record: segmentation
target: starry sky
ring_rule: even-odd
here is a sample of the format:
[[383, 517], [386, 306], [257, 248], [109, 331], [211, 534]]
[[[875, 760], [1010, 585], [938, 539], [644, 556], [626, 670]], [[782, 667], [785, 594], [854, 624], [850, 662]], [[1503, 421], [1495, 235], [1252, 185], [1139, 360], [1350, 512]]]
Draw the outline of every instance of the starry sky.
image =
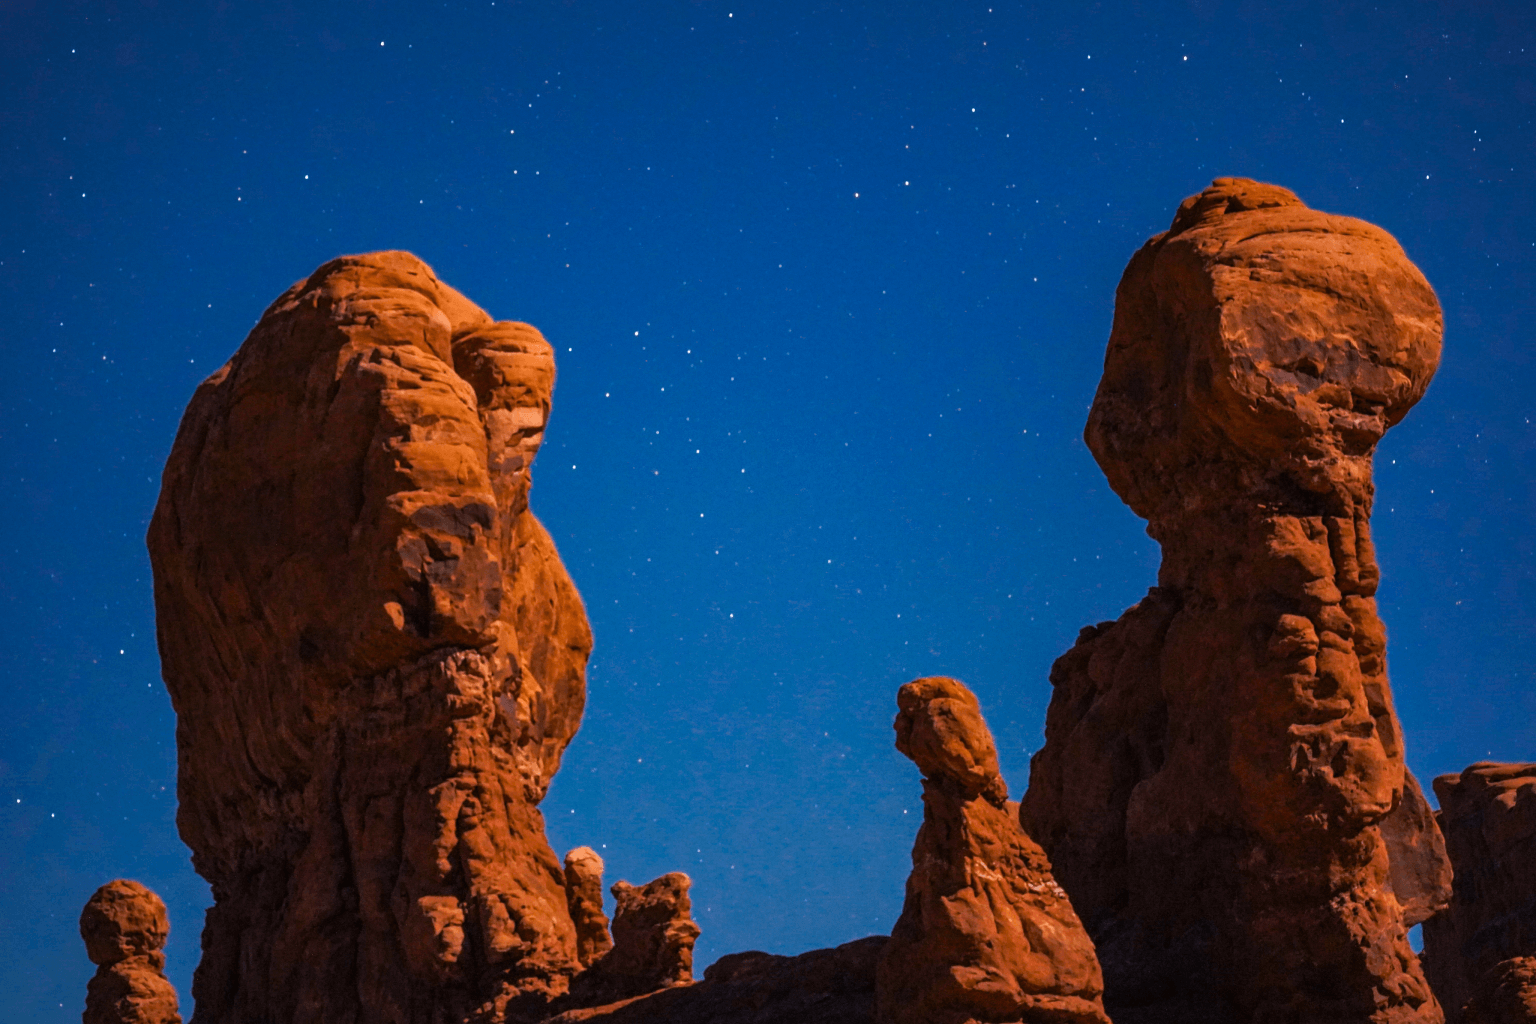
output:
[[0, 598], [0, 980], [10, 1020], [77, 1020], [90, 970], [75, 928], [80, 906], [108, 878], [137, 877], [171, 904], [169, 971], [187, 1010], [206, 891], [175, 831], [174, 717], [159, 675], [144, 535], [179, 416], [195, 385], [233, 352], [267, 303], [332, 255], [409, 248], [495, 317], [533, 322], [557, 348], [560, 382], [532, 497], [585, 599], [596, 635], [586, 720], [544, 805], [555, 849], [598, 847], [611, 880], [693, 875], [699, 968], [736, 949], [795, 952], [888, 930], [898, 914], [920, 807], [917, 770], [891, 748], [895, 688], [919, 674], [958, 675], [980, 695], [1016, 798], [1041, 740], [1050, 665], [1086, 624], [1116, 617], [1154, 582], [1158, 551], [1109, 489], [1081, 440], [1122, 269], [1133, 251], [1214, 175], [1246, 175], [1287, 185], [1314, 207], [1369, 219], [1393, 232], [1435, 287], [1447, 312], [1444, 363], [1426, 398], [1378, 451], [1376, 530], [1393, 679], [1412, 769], [1424, 780], [1480, 759], [1536, 759], [1536, 425], [1536, 205], [1536, 14], [1528, 5], [1481, 3], [1124, 3], [474, 2], [6, 0], [0, 6], [0, 466], [9, 494]]

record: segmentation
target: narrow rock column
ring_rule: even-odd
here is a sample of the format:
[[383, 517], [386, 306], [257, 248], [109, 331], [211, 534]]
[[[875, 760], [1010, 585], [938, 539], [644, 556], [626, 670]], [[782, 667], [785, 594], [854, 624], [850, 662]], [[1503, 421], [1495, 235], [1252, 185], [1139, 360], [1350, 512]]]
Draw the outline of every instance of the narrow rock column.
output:
[[[1117, 621], [1087, 628], [1054, 667], [1045, 745], [1035, 756], [1021, 814], [1098, 944], [1109, 1012], [1119, 1020], [1437, 1023], [1443, 1017], [1407, 941], [1405, 925], [1443, 906], [1445, 870], [1430, 818], [1412, 798], [1386, 668], [1386, 637], [1375, 599], [1379, 573], [1370, 534], [1375, 444], [1423, 396], [1440, 358], [1442, 316], [1428, 283], [1387, 233], [1362, 221], [1315, 212], [1284, 188], [1227, 177], [1182, 204], [1169, 230], [1149, 240], [1126, 268], [1085, 439], [1116, 493], [1145, 519], [1163, 557], [1156, 588]], [[1415, 859], [1412, 869], [1393, 871], [1394, 854]]]
[[898, 692], [897, 748], [916, 763], [923, 775], [924, 818], [915, 843], [904, 908], [881, 955], [876, 976], [876, 1020], [881, 1024], [965, 1024], [977, 1021], [1004, 1021], [1031, 1024], [1108, 1024], [1101, 1002], [1102, 977], [1092, 944], [1064, 891], [1054, 881], [1046, 855], [1019, 826], [999, 769], [994, 743], [973, 694], [956, 680], [937, 676], [908, 683]]
[[101, 886], [83, 908], [79, 925], [89, 959], [99, 967], [88, 984], [83, 1024], [181, 1024], [176, 992], [164, 975], [165, 958], [163, 948], [170, 932], [166, 907], [157, 895], [139, 883], [120, 879]]
[[661, 989], [692, 985], [693, 948], [700, 931], [691, 917], [690, 877], [682, 872], [672, 872], [638, 887], [622, 880], [609, 889], [616, 902], [612, 928], [612, 948], [575, 978], [567, 1004], [588, 1007], [624, 1000]]
[[609, 933], [609, 921], [603, 910], [602, 879], [604, 864], [600, 856], [589, 847], [578, 847], [568, 852], [565, 859], [565, 885], [567, 905], [576, 930], [578, 960], [585, 969], [613, 947], [613, 941]]

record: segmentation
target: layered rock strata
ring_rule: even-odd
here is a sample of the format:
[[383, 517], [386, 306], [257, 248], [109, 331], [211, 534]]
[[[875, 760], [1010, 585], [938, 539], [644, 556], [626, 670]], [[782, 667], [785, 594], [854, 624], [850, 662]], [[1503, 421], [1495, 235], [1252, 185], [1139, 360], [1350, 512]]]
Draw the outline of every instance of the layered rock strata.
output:
[[[1443, 905], [1445, 872], [1428, 815], [1414, 809], [1387, 675], [1384, 630], [1374, 599], [1379, 573], [1369, 532], [1376, 442], [1421, 398], [1438, 363], [1443, 319], [1432, 289], [1389, 234], [1365, 222], [1311, 210], [1287, 189], [1229, 177], [1182, 203], [1169, 230], [1151, 239], [1132, 259], [1119, 286], [1104, 371], [1089, 417], [1085, 439], [1114, 490], [1140, 516], [1163, 551], [1157, 586], [1117, 621], [1087, 628], [1054, 666], [1045, 745], [1035, 756], [1021, 814], [1099, 947], [1109, 1013], [1118, 1021], [1437, 1022], [1442, 1015], [1405, 936], [1406, 923]], [[1417, 864], [1393, 872], [1392, 851]]]
[[[1536, 957], [1536, 764], [1478, 762], [1460, 773], [1436, 777], [1433, 786], [1441, 807], [1439, 818], [1455, 873], [1451, 906], [1424, 924], [1425, 968], [1437, 994], [1448, 1010], [1461, 1007], [1478, 989], [1490, 993], [1482, 1002], [1486, 1005], [1496, 991], [1509, 991], [1507, 980], [1485, 984], [1483, 979], [1507, 960]], [[1502, 973], [1522, 977], [1528, 975], [1509, 967]]]
[[200, 1022], [422, 1022], [515, 1018], [565, 991], [580, 962], [560, 864], [547, 842], [538, 805], [581, 718], [590, 634], [582, 605], [547, 533], [528, 509], [529, 473], [549, 416], [554, 364], [551, 346], [528, 324], [496, 322], [405, 252], [334, 259], [270, 305], [232, 359], [199, 387], [180, 425], [149, 532], [162, 669], [177, 715], [179, 828], [214, 896], [193, 987]]
[[165, 960], [163, 948], [170, 932], [166, 907], [157, 895], [137, 882], [119, 879], [101, 886], [82, 909], [79, 926], [89, 959], [98, 967], [88, 984], [85, 1010], [82, 1019], [85, 1024], [181, 1024], [176, 993], [164, 974]]
[[995, 747], [974, 695], [956, 680], [936, 676], [908, 683], [898, 692], [897, 748], [916, 763], [923, 775], [924, 817], [914, 847], [904, 907], [878, 964], [875, 1019], [882, 1024], [970, 1024], [983, 1021], [1064, 1024], [1108, 1024], [1101, 1002], [1102, 978], [1094, 947], [1040, 847], [1021, 829], [998, 766]]

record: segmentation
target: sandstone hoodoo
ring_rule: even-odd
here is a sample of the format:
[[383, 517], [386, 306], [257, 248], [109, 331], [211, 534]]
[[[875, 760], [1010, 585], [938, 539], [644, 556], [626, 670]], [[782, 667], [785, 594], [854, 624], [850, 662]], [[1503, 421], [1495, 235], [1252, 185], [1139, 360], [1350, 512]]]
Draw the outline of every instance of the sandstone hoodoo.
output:
[[578, 959], [583, 969], [590, 966], [613, 947], [613, 942], [609, 932], [609, 920], [603, 910], [602, 875], [605, 866], [600, 856], [589, 847], [578, 847], [568, 852], [565, 859], [565, 881], [567, 905], [576, 933]]
[[1092, 944], [1064, 891], [1055, 883], [1045, 854], [1020, 827], [999, 768], [994, 743], [973, 694], [956, 680], [935, 676], [910, 682], [898, 691], [897, 746], [923, 773], [924, 817], [914, 847], [905, 905], [879, 960], [876, 987], [876, 1020], [882, 1024], [968, 1024], [985, 1021], [1061, 1024], [1108, 1024], [1101, 1002], [1102, 977]]
[[530, 325], [494, 321], [411, 255], [397, 252], [335, 259], [292, 287], [267, 310], [233, 358], [199, 387], [180, 425], [149, 534], [163, 672], [177, 714], [179, 830], [214, 894], [193, 989], [199, 1021], [418, 1022], [513, 1016], [564, 991], [581, 964], [560, 863], [546, 841], [538, 805], [582, 716], [590, 633], [582, 604], [546, 532], [528, 509], [529, 473], [549, 415], [555, 365], [551, 348]]
[[165, 959], [163, 950], [169, 931], [167, 908], [157, 895], [137, 882], [120, 879], [101, 886], [83, 908], [79, 925], [89, 959], [98, 967], [87, 988], [83, 1024], [181, 1024], [176, 992], [164, 975]]
[[[1222, 179], [1181, 205], [1171, 226], [1134, 255], [1120, 283], [1103, 373], [1085, 437], [1115, 492], [1143, 519], [1163, 550], [1157, 587], [1117, 621], [1087, 628], [1054, 667], [1045, 747], [1035, 755], [1021, 814], [1097, 943], [1106, 981], [1105, 1004], [1115, 1021], [1437, 1022], [1442, 1015], [1405, 936], [1406, 922], [1444, 905], [1446, 872], [1432, 821], [1413, 800], [1387, 677], [1384, 629], [1375, 606], [1378, 569], [1369, 533], [1374, 446], [1422, 396], [1438, 363], [1443, 318], [1430, 286], [1387, 232], [1358, 220], [1313, 211], [1286, 189], [1242, 179]], [[1393, 856], [1416, 862], [1393, 870]]]
[[[1355, 219], [1313, 211], [1285, 189], [1238, 178], [1217, 178], [1133, 257], [1115, 296], [1115, 320], [1085, 438], [1109, 481], [1164, 549], [1157, 587], [1117, 621], [1088, 627], [1054, 667], [1045, 746], [1033, 759], [1022, 821], [1047, 852], [1095, 942], [1104, 968], [1104, 1003], [1116, 1021], [1439, 1021], [1441, 1014], [1405, 935], [1405, 911], [1418, 918], [1444, 904], [1445, 867], [1430, 817], [1410, 798], [1375, 598], [1378, 571], [1370, 537], [1373, 450], [1423, 393], [1439, 361], [1441, 314], [1434, 292], [1388, 233]], [[1392, 855], [1416, 861], [1393, 870]]]
[[[1441, 806], [1439, 819], [1456, 876], [1450, 906], [1424, 924], [1425, 971], [1448, 1013], [1468, 1004], [1467, 1021], [1536, 1021], [1536, 869], [1536, 764], [1478, 762], [1459, 773], [1436, 777], [1433, 786]], [[1530, 1016], [1516, 1016], [1522, 1006], [1530, 1007]]]

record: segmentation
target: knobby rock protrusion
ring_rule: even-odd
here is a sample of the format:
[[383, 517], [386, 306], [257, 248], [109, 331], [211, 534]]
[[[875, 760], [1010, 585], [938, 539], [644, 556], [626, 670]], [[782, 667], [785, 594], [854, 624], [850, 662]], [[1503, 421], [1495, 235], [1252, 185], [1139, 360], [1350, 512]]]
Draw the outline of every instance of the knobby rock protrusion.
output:
[[136, 881], [118, 879], [100, 887], [84, 907], [78, 924], [89, 958], [98, 968], [88, 984], [83, 1024], [181, 1024], [176, 992], [164, 974], [165, 960], [163, 948], [170, 932], [166, 907], [157, 895]]
[[1102, 979], [1093, 945], [1063, 890], [1056, 884], [1044, 852], [1021, 828], [999, 769], [994, 743], [974, 695], [957, 680], [935, 676], [908, 683], [898, 691], [897, 748], [916, 763], [923, 775], [924, 818], [915, 842], [904, 907], [880, 958], [876, 978], [876, 1020], [883, 1024], [966, 1024], [981, 1021], [1039, 1022], [1047, 1024], [1107, 1024], [1101, 1001]]
[[1446, 871], [1429, 816], [1413, 806], [1387, 674], [1384, 630], [1374, 599], [1379, 573], [1370, 535], [1374, 446], [1422, 396], [1438, 364], [1443, 320], [1433, 291], [1390, 234], [1365, 222], [1311, 210], [1283, 187], [1225, 177], [1182, 204], [1169, 231], [1154, 237], [1133, 257], [1121, 280], [1102, 378], [1088, 420], [1085, 439], [1116, 493], [1143, 519], [1163, 552], [1157, 587], [1117, 621], [1087, 628], [1054, 666], [1045, 745], [1034, 757], [1022, 814], [1096, 941], [1105, 973], [1107, 1009], [1119, 1021], [1439, 1022], [1442, 1015], [1407, 940], [1405, 925], [1443, 906]]
[[270, 305], [234, 356], [196, 390], [173, 445], [149, 535], [163, 672], [178, 718], [178, 826], [213, 894], [193, 989], [199, 1022], [388, 1020], [400, 1024], [514, 1017], [564, 992], [580, 964], [561, 871], [537, 807], [582, 716], [590, 635], [582, 603], [547, 533], [528, 509], [531, 464], [544, 438], [554, 379], [553, 349], [530, 325], [494, 321], [408, 253], [388, 252], [331, 260]]

